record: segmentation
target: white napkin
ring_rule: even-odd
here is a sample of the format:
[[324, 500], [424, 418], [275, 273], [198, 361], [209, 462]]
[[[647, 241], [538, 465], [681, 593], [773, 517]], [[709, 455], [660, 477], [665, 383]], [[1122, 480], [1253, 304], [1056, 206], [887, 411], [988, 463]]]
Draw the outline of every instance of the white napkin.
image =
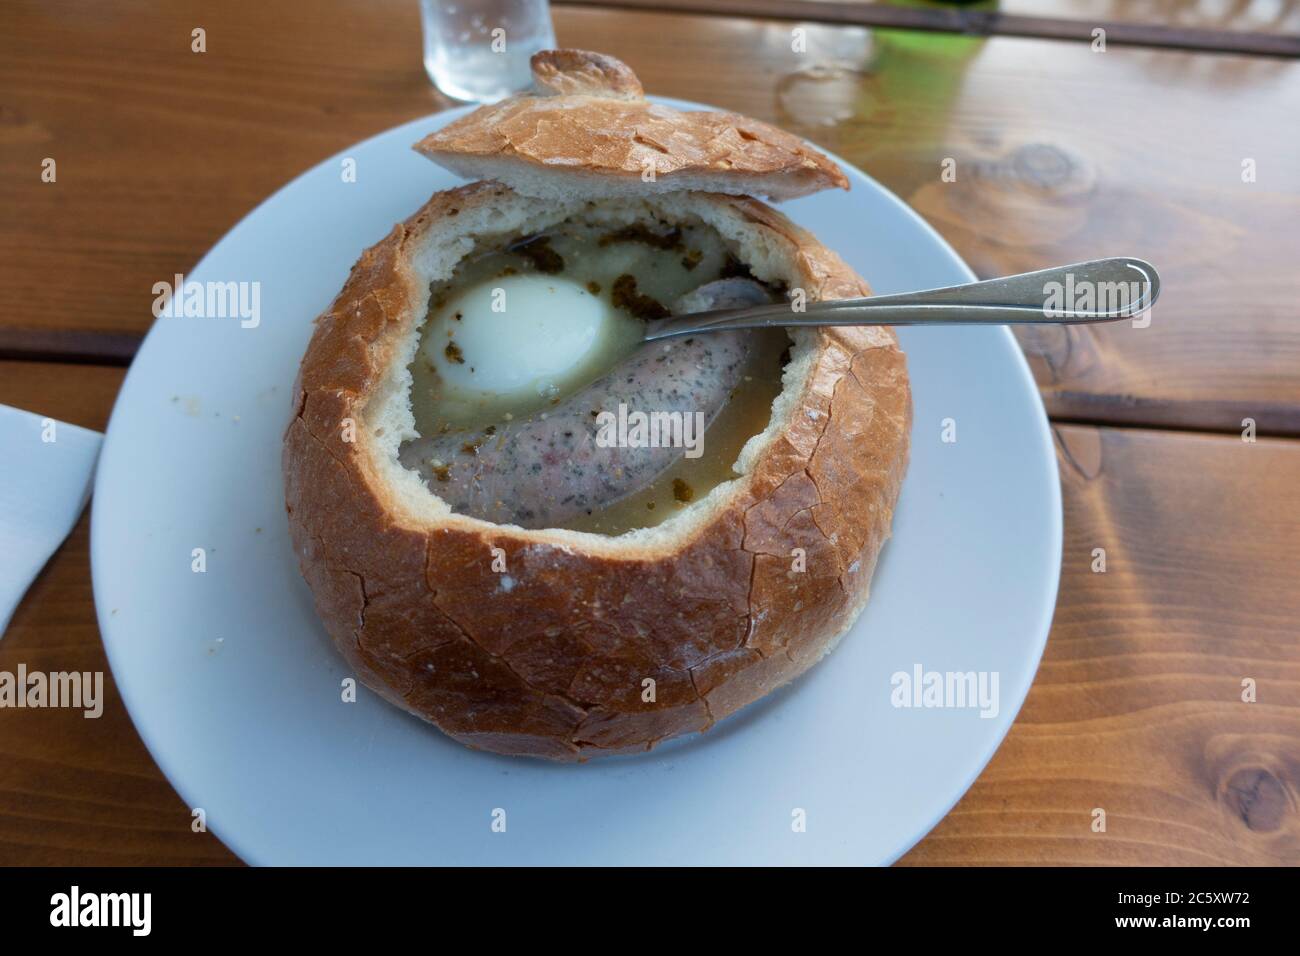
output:
[[33, 580], [70, 532], [90, 497], [94, 469], [103, 436], [99, 433], [0, 404], [0, 637], [4, 632], [16, 608]]

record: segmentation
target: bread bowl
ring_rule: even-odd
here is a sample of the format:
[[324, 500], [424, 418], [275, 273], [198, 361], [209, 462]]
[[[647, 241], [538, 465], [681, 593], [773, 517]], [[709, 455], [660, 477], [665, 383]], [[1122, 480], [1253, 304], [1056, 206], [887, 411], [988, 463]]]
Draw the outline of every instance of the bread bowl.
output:
[[356, 675], [377, 693], [474, 749], [568, 761], [644, 751], [671, 737], [702, 731], [799, 675], [833, 648], [863, 608], [907, 465], [911, 404], [905, 359], [891, 330], [881, 328], [791, 329], [788, 353], [764, 426], [739, 438], [726, 478], [638, 526], [602, 533], [563, 522], [501, 520], [468, 513], [433, 476], [403, 463], [403, 453], [423, 439], [413, 409], [413, 374], [440, 295], [478, 257], [517, 255], [521, 240], [550, 235], [698, 235], [718, 244], [764, 288], [817, 300], [870, 294], [866, 283], [833, 252], [751, 193], [783, 198], [848, 183], [834, 164], [783, 131], [730, 114], [680, 112], [646, 102], [631, 70], [615, 59], [581, 51], [546, 51], [533, 59], [537, 90], [476, 111], [421, 141], [416, 149], [445, 166], [482, 180], [441, 192], [362, 255], [333, 305], [319, 318], [300, 369], [283, 455], [288, 521], [300, 565], [326, 629]]

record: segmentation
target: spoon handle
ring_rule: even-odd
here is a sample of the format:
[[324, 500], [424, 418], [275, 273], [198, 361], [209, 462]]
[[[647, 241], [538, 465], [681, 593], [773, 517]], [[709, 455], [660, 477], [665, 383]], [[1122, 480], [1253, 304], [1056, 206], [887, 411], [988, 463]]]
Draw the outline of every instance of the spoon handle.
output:
[[1160, 281], [1156, 269], [1147, 261], [1130, 257], [1112, 257], [944, 288], [882, 296], [808, 303], [798, 312], [795, 300], [739, 309], [704, 312], [658, 320], [647, 327], [646, 341], [703, 332], [771, 327], [816, 326], [965, 324], [988, 325], [1023, 324], [1079, 324], [1114, 321], [1134, 317], [1150, 308], [1159, 295]]

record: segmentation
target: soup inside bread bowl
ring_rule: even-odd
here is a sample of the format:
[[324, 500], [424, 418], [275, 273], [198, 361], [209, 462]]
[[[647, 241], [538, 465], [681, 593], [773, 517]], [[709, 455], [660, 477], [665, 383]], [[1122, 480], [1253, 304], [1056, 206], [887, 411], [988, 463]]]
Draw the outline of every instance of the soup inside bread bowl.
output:
[[[680, 113], [679, 164], [648, 180], [582, 146], [587, 178], [547, 184], [546, 162], [523, 151], [498, 148], [490, 180], [442, 192], [363, 255], [336, 301], [318, 322], [297, 381], [297, 410], [284, 439], [286, 501], [296, 550], [322, 621], [364, 683], [472, 748], [569, 760], [646, 750], [665, 738], [703, 730], [806, 670], [832, 648], [862, 610], [906, 467], [911, 405], [904, 357], [888, 328], [799, 329], [720, 333], [642, 345], [638, 324], [663, 314], [756, 301], [812, 301], [869, 294], [866, 284], [835, 254], [764, 202], [740, 193], [766, 174], [775, 191], [808, 190], [808, 167], [835, 186], [826, 158], [808, 160], [774, 132], [731, 137], [731, 154], [686, 149], [726, 121]], [[553, 50], [534, 66], [551, 84], [511, 106], [544, 128], [547, 109], [574, 123], [608, 124], [612, 102], [626, 132], [651, 105], [630, 94], [623, 65], [595, 54]], [[474, 134], [452, 124], [436, 149], [481, 148]]]

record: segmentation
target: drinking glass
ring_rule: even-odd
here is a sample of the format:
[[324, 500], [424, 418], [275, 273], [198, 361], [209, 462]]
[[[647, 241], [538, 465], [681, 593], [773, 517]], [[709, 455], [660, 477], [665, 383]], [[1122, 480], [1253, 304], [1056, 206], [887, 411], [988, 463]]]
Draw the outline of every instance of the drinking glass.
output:
[[456, 99], [475, 102], [492, 102], [531, 85], [530, 56], [541, 49], [554, 48], [555, 40], [547, 0], [421, 0], [425, 68], [434, 84], [445, 94]]

